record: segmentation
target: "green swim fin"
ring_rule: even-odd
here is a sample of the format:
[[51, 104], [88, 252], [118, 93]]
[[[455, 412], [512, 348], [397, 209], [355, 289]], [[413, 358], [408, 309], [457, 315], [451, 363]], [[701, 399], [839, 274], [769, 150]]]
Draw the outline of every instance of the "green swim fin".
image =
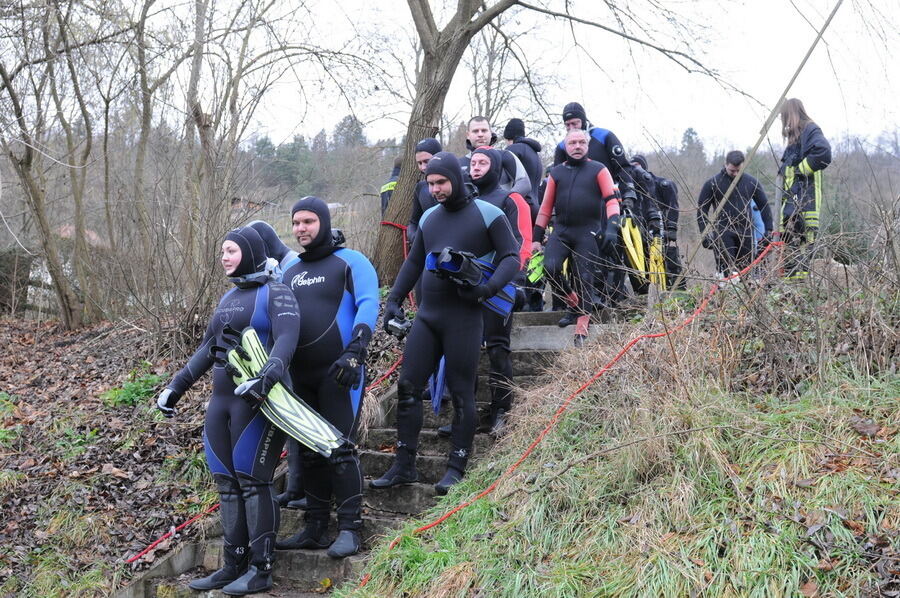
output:
[[[332, 451], [343, 444], [345, 440], [339, 431], [293, 392], [278, 381], [272, 388], [259, 408], [264, 416], [285, 433], [304, 445], [328, 458]], [[237, 385], [254, 377], [261, 369], [268, 359], [268, 354], [253, 327], [249, 327], [241, 333], [241, 345], [227, 349], [227, 361], [231, 366], [228, 370]]]

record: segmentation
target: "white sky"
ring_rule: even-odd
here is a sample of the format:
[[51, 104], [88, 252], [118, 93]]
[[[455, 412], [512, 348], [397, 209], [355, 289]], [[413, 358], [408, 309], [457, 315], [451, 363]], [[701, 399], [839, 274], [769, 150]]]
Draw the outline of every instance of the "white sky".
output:
[[[556, 72], [564, 88], [549, 91], [545, 99], [556, 119], [566, 101], [580, 100], [593, 124], [614, 130], [629, 152], [652, 150], [658, 144], [677, 147], [686, 128], [694, 127], [709, 151], [752, 146], [767, 115], [807, 51], [837, 0], [761, 0], [755, 1], [661, 0], [667, 8], [684, 16], [699, 40], [683, 46], [665, 34], [672, 26], [657, 18], [647, 2], [628, 2], [629, 9], [639, 11], [659, 29], [652, 42], [690, 51], [706, 66], [719, 72], [724, 79], [763, 104], [726, 89], [702, 74], [689, 74], [661, 55], [594, 28], [576, 24], [575, 33], [582, 47], [576, 49], [569, 26], [546, 16], [524, 11], [518, 13], [517, 22], [538, 27], [523, 43], [536, 71]], [[894, 63], [900, 49], [900, 34], [894, 29], [900, 21], [900, 3], [896, 0], [846, 0], [787, 97], [801, 97], [810, 115], [833, 141], [846, 134], [868, 136], [872, 141], [880, 132], [896, 130], [900, 110], [900, 70]], [[351, 21], [359, 33], [378, 32], [388, 45], [411, 56], [409, 38], [415, 34], [406, 3], [399, 0], [371, 3], [350, 0], [338, 3], [323, 0], [316, 26], [336, 41], [353, 35]], [[335, 123], [349, 112], [348, 104], [333, 94], [307, 94], [312, 103], [302, 116], [296, 110], [297, 78], [286, 75], [257, 113], [260, 134], [268, 133], [277, 144], [296, 134], [311, 136], [323, 128], [330, 133]], [[402, 136], [406, 118], [380, 118], [385, 109], [402, 110], [402, 105], [389, 105], [365, 95], [354, 101], [354, 111], [366, 122], [368, 139]], [[461, 72], [445, 104], [445, 113], [468, 114], [467, 83]], [[577, 15], [616, 25], [599, 1], [575, 0]], [[781, 143], [777, 122], [768, 133], [775, 146]], [[547, 6], [558, 11], [562, 2], [547, 2]], [[500, 129], [508, 118], [520, 115], [511, 113], [500, 118]]]

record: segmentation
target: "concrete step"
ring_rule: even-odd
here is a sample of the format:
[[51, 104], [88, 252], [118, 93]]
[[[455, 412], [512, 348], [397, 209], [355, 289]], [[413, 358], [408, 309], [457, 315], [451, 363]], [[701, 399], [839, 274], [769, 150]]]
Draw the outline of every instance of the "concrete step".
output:
[[364, 480], [365, 492], [363, 498], [363, 504], [365, 508], [384, 513], [397, 513], [407, 515], [415, 515], [433, 506], [436, 502], [436, 495], [432, 484], [419, 483], [397, 486], [391, 488], [379, 490], [373, 490], [368, 487], [368, 483], [372, 478], [368, 478]]
[[[511, 335], [511, 345], [514, 349], [526, 347], [533, 351], [562, 351], [573, 346], [575, 330], [575, 325], [561, 328], [554, 323], [553, 325], [539, 326], [530, 326], [518, 328], [513, 328]], [[589, 328], [588, 339], [593, 340], [601, 337], [604, 329], [600, 325], [592, 323]]]
[[[419, 455], [447, 455], [451, 449], [450, 439], [439, 435], [436, 430], [429, 430], [423, 429], [419, 436]], [[365, 447], [377, 450], [395, 446], [396, 441], [396, 429], [392, 428], [369, 429]], [[473, 446], [476, 454], [483, 454], [493, 445], [493, 438], [487, 434], [476, 434]]]
[[[420, 482], [428, 484], [434, 484], [442, 478], [446, 470], [447, 456], [425, 455], [417, 455], [416, 464]], [[389, 469], [394, 459], [394, 453], [364, 450], [359, 453], [364, 476], [378, 478]], [[366, 491], [376, 492], [378, 490], [370, 490]]]
[[[555, 352], [543, 350], [513, 350], [510, 354], [514, 378], [520, 377], [540, 375], [552, 363], [556, 356]], [[478, 374], [487, 374], [490, 369], [490, 362], [486, 352], [482, 352], [478, 369]]]

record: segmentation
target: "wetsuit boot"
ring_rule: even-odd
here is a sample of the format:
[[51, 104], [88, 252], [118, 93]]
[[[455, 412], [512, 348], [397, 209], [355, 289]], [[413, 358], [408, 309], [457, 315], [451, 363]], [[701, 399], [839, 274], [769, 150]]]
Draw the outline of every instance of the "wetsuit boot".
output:
[[237, 480], [223, 476], [215, 475], [220, 495], [220, 506], [219, 510], [222, 522], [224, 535], [223, 567], [208, 576], [189, 583], [189, 588], [196, 591], [207, 591], [223, 588], [243, 575], [247, 569], [249, 553], [246, 544], [237, 545], [232, 542], [241, 537], [246, 541], [246, 527], [243, 505]]
[[246, 595], [269, 590], [272, 586], [272, 572], [276, 539], [275, 531], [278, 527], [279, 511], [272, 490], [272, 483], [263, 483], [256, 480], [246, 480], [242, 479], [242, 491], [247, 521], [247, 529], [251, 538], [250, 547], [250, 566], [242, 576], [222, 588], [222, 592], [227, 595]]
[[354, 530], [340, 530], [339, 535], [330, 546], [327, 552], [328, 556], [332, 558], [339, 559], [356, 554], [361, 550], [361, 542], [358, 533]]
[[398, 485], [410, 484], [418, 482], [418, 475], [415, 464], [416, 452], [403, 445], [398, 442], [395, 455], [395, 459], [389, 470], [379, 478], [370, 481], [369, 487], [373, 489], [383, 489]]
[[453, 416], [452, 423], [443, 425], [437, 428], [437, 432], [438, 436], [446, 438], [452, 436], [453, 426], [458, 424], [460, 420], [461, 408], [451, 394], [451, 401], [453, 408]]
[[397, 427], [398, 439], [394, 462], [389, 469], [380, 478], [370, 481], [369, 487], [373, 489], [383, 489], [398, 485], [415, 483], [419, 480], [415, 464], [418, 442], [418, 437], [422, 426], [423, 416], [423, 407], [420, 399], [421, 393], [416, 391], [408, 381], [401, 381], [398, 386]]
[[327, 534], [331, 506], [332, 484], [332, 468], [327, 460], [321, 455], [310, 450], [304, 450], [302, 454], [302, 464], [303, 474], [307, 482], [305, 491], [309, 509], [304, 516], [305, 526], [301, 531], [285, 539], [276, 542], [276, 549], [323, 549], [328, 547], [330, 543]]
[[347, 442], [333, 452], [330, 459], [332, 486], [335, 499], [339, 533], [327, 552], [329, 557], [339, 559], [358, 553], [361, 547], [361, 543], [358, 531], [362, 528], [362, 475], [356, 448], [352, 443]]
[[302, 479], [302, 462], [300, 443], [293, 439], [287, 439], [288, 459], [288, 471], [286, 477], [286, 484], [285, 491], [275, 496], [280, 507], [295, 508], [305, 508], [304, 493]]
[[468, 456], [462, 456], [458, 453], [466, 451], [454, 451], [449, 455], [447, 469], [441, 480], [434, 486], [437, 495], [446, 495], [451, 487], [461, 481], [464, 476], [464, 474], [468, 460]]

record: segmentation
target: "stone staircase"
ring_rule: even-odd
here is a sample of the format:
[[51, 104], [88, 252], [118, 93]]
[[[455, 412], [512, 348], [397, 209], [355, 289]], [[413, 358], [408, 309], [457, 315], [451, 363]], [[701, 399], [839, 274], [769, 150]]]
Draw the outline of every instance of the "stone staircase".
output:
[[[437, 435], [436, 427], [451, 422], [452, 410], [446, 402], [439, 414], [435, 414], [427, 403], [417, 462], [420, 483], [376, 491], [368, 489], [368, 480], [386, 471], [392, 462], [396, 433], [393, 425], [395, 420], [396, 392], [395, 386], [378, 397], [369, 396], [367, 400], [380, 399], [380, 415], [376, 426], [369, 429], [360, 447], [360, 457], [365, 479], [363, 542], [369, 547], [394, 533], [409, 518], [436, 504], [437, 500], [433, 486], [444, 474], [450, 440]], [[368, 559], [367, 551], [343, 560], [330, 559], [323, 550], [277, 551], [273, 591], [258, 596], [302, 598], [321, 596], [323, 591], [360, 576]], [[557, 325], [561, 313], [515, 313], [511, 341], [514, 381], [517, 386], [526, 388], [539, 382], [539, 374], [549, 365], [558, 351], [571, 346], [574, 328], [560, 329]], [[153, 568], [143, 579], [117, 594], [123, 598], [135, 598], [149, 596], [172, 598], [202, 595], [187, 589], [188, 581], [204, 574], [200, 567], [212, 571], [220, 566], [222, 555], [220, 532], [216, 523], [210, 522], [209, 541], [184, 547], [190, 554], [173, 554]], [[477, 400], [479, 410], [488, 404], [490, 395], [487, 382], [488, 360], [483, 351], [479, 369]], [[302, 529], [302, 511], [282, 510], [280, 538]], [[488, 453], [493, 443], [491, 435], [478, 433], [475, 440], [472, 458], [475, 462]], [[225, 596], [220, 591], [205, 593], [209, 596]], [[336, 522], [332, 520], [332, 534], [336, 536]], [[599, 326], [593, 325], [592, 336], [597, 335]]]

